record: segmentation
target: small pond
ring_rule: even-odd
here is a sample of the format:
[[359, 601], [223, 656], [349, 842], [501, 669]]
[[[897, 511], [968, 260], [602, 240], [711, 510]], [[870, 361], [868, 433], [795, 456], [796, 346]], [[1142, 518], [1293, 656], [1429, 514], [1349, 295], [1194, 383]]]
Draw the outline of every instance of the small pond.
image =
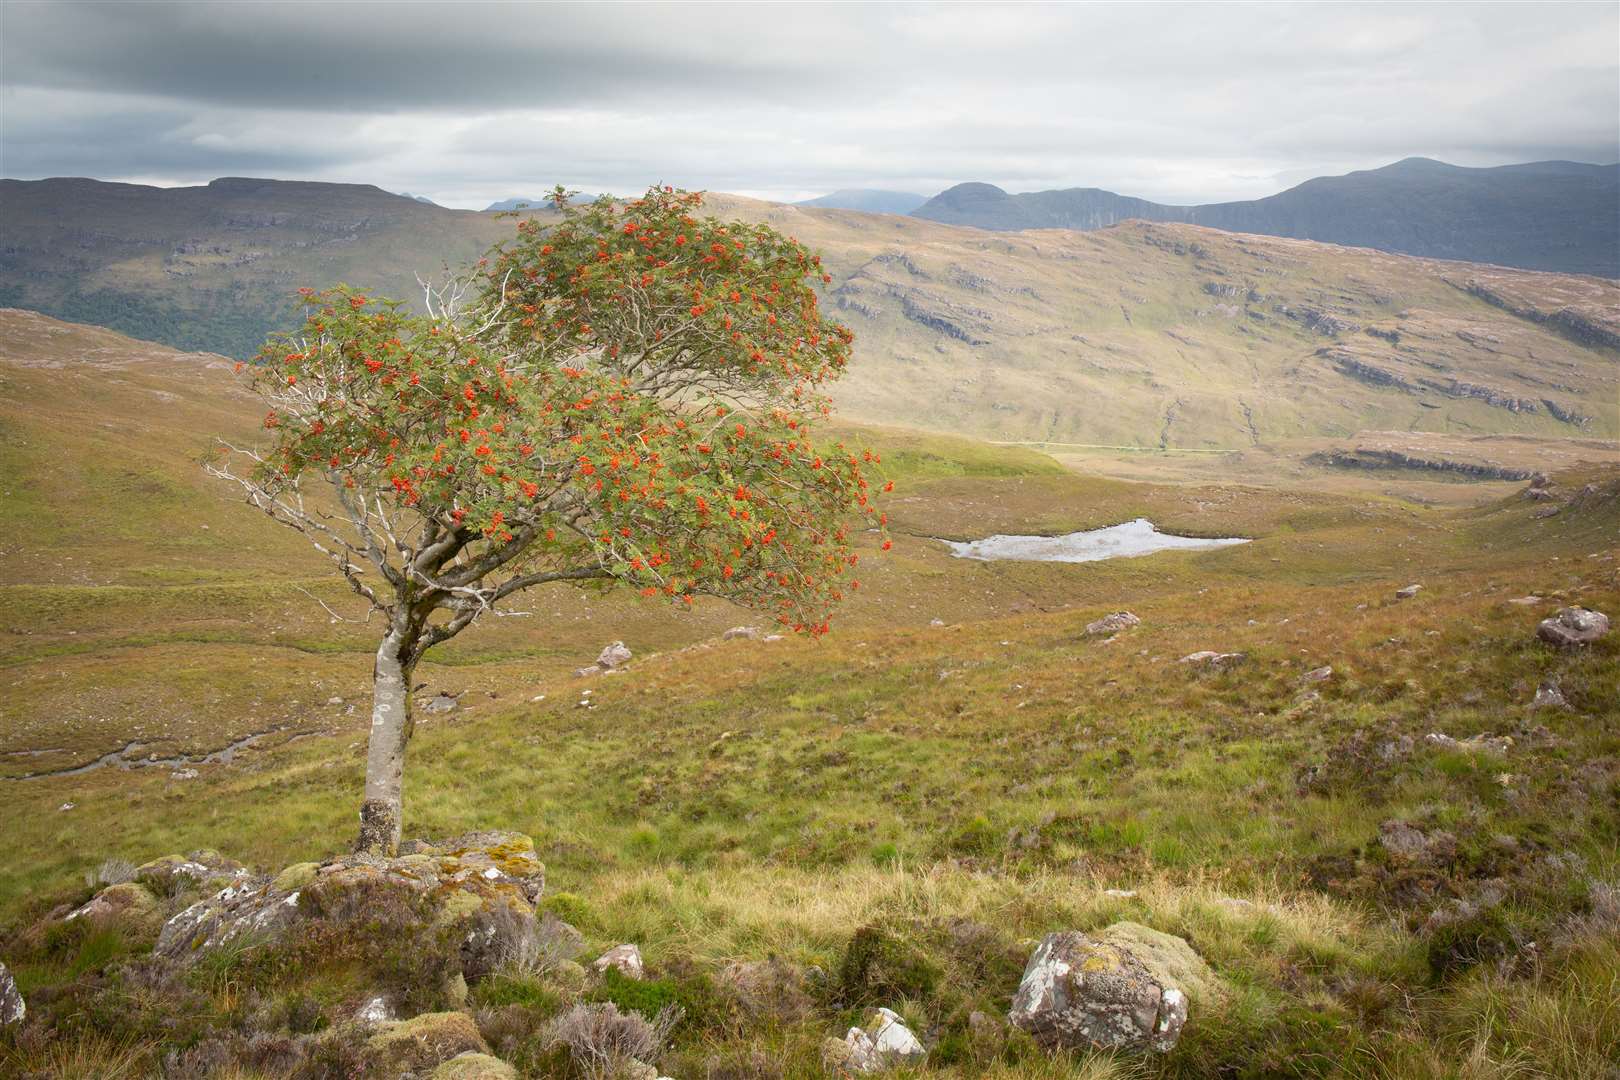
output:
[[1046, 561], [1076, 563], [1145, 555], [1159, 551], [1215, 548], [1248, 543], [1247, 538], [1228, 538], [1208, 539], [1177, 536], [1160, 532], [1146, 519], [1139, 519], [1116, 526], [1055, 536], [1017, 535], [995, 535], [970, 542], [943, 541], [956, 557], [986, 561], [997, 560]]

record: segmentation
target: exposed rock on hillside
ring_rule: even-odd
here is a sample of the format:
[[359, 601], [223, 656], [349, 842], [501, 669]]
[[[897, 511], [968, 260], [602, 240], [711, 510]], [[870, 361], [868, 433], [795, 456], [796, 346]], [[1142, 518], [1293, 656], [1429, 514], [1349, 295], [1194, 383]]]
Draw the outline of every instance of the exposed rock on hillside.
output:
[[1094, 938], [1074, 930], [1046, 935], [1029, 960], [1008, 1018], [1048, 1048], [1170, 1051], [1178, 1040], [1189, 1016], [1189, 996], [1195, 994], [1208, 1000], [1216, 996], [1219, 982], [1185, 941], [1132, 923], [1119, 923]]
[[1119, 611], [1087, 624], [1085, 631], [1086, 636], [1109, 636], [1138, 625], [1142, 622], [1139, 617], [1128, 611]]
[[865, 1027], [851, 1027], [843, 1040], [828, 1039], [823, 1049], [823, 1065], [836, 1074], [873, 1074], [897, 1065], [921, 1063], [926, 1056], [926, 1049], [898, 1015], [887, 1008], [878, 1008], [871, 1015]]
[[1561, 609], [1552, 617], [1542, 621], [1538, 627], [1537, 636], [1542, 640], [1559, 647], [1575, 648], [1591, 644], [1607, 635], [1610, 629], [1610, 620], [1606, 614], [1579, 607], [1566, 607]]
[[10, 972], [4, 963], [0, 961], [0, 1028], [21, 1022], [26, 1016], [26, 1004]]
[[353, 854], [318, 865], [306, 883], [296, 884], [302, 876], [245, 875], [167, 920], [158, 937], [155, 953], [185, 963], [223, 944], [240, 939], [272, 940], [311, 914], [346, 909], [347, 897], [377, 890], [433, 899], [437, 925], [458, 927], [464, 969], [474, 978], [535, 933], [533, 905], [544, 888], [544, 865], [535, 857], [531, 840], [517, 833], [477, 833], [432, 843], [416, 841], [402, 847], [402, 855], [388, 860]]

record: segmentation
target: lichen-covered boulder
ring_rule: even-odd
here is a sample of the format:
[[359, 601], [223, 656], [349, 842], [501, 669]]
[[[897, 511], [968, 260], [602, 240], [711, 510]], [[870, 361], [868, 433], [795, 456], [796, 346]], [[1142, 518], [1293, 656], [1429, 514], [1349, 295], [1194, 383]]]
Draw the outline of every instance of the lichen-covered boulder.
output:
[[1198, 1004], [1214, 1004], [1226, 995], [1220, 980], [1186, 940], [1132, 921], [1120, 921], [1109, 926], [1098, 936], [1105, 942], [1126, 949], [1163, 984], [1175, 986]]
[[517, 1080], [517, 1074], [511, 1065], [487, 1054], [475, 1052], [464, 1052], [438, 1065], [429, 1075], [428, 1080]]
[[66, 916], [66, 920], [86, 919], [92, 922], [117, 926], [134, 938], [150, 938], [158, 933], [164, 921], [160, 903], [148, 888], [135, 882], [126, 882], [106, 887], [88, 902]]
[[11, 974], [3, 962], [0, 962], [0, 1028], [21, 1022], [26, 1017], [26, 1004]]
[[298, 918], [298, 893], [283, 894], [271, 887], [270, 879], [262, 875], [249, 875], [189, 906], [165, 922], [160, 931], [154, 953], [173, 959], [182, 959], [236, 940], [262, 940], [276, 937]]
[[1576, 606], [1562, 608], [1553, 616], [1542, 621], [1538, 626], [1537, 635], [1540, 639], [1556, 646], [1566, 648], [1576, 648], [1588, 645], [1604, 637], [1610, 631], [1610, 619], [1603, 613]]
[[385, 1023], [366, 1041], [366, 1053], [373, 1071], [379, 1076], [396, 1077], [409, 1073], [428, 1072], [466, 1052], [488, 1055], [489, 1049], [472, 1018], [463, 1012], [424, 1013], [406, 1020]]
[[1185, 942], [1134, 924], [1119, 924], [1094, 937], [1074, 930], [1046, 935], [1031, 956], [1009, 1012], [1009, 1021], [1047, 1048], [1090, 1048], [1166, 1052], [1175, 1045], [1188, 1018], [1190, 983], [1209, 988], [1216, 986], [1214, 976]]
[[[515, 888], [531, 905], [539, 900], [545, 886], [545, 866], [535, 853], [532, 839], [523, 833], [500, 830], [486, 830], [419, 845], [419, 852], [441, 859], [441, 868], [451, 882], [464, 882], [475, 876], [488, 886]], [[454, 868], [444, 865], [444, 860], [455, 860]]]
[[272, 886], [281, 891], [290, 893], [304, 888], [315, 880], [320, 864], [312, 862], [304, 862], [290, 865], [279, 872], [272, 880]]

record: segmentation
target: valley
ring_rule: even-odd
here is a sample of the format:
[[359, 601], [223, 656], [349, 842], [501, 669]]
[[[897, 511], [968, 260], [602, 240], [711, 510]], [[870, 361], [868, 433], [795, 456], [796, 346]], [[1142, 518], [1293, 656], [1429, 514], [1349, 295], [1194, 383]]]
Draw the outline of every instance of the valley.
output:
[[[1620, 777], [1620, 644], [1561, 650], [1536, 640], [1537, 623], [1567, 605], [1620, 612], [1620, 473], [1606, 440], [1372, 432], [1342, 442], [1339, 453], [1497, 461], [1500, 476], [1307, 465], [1303, 444], [1278, 473], [1255, 447], [1212, 455], [1116, 454], [1121, 480], [1020, 447], [842, 419], [837, 434], [883, 451], [893, 550], [862, 541], [864, 586], [821, 641], [723, 635], [755, 620], [713, 600], [680, 615], [664, 604], [564, 587], [533, 592], [523, 617], [487, 620], [422, 665], [405, 805], [408, 837], [515, 828], [533, 837], [552, 910], [580, 929], [587, 955], [634, 940], [662, 986], [696, 1017], [659, 1061], [674, 1076], [723, 1076], [763, 1054], [780, 1076], [821, 1076], [821, 1043], [860, 1014], [840, 996], [852, 933], [869, 926], [921, 952], [936, 975], [893, 1000], [932, 1045], [928, 1074], [968, 1077], [1454, 1076], [1458, 1059], [1518, 1060], [1530, 1076], [1601, 1078], [1620, 1040], [1612, 994]], [[42, 917], [88, 899], [98, 866], [208, 848], [267, 869], [337, 853], [352, 832], [376, 629], [316, 553], [214, 484], [197, 465], [214, 433], [251, 440], [262, 411], [222, 357], [176, 351], [28, 312], [0, 311], [0, 681], [0, 805], [9, 829], [0, 887], [7, 960], [34, 1009], [66, 1017], [73, 1002], [124, 1002], [77, 1050], [102, 1063], [173, 1037], [178, 1015], [195, 1036], [237, 1022], [259, 948], [221, 957], [185, 999], [117, 995], [95, 966], [144, 949], [139, 936], [31, 936]], [[1103, 1053], [1050, 1056], [968, 1020], [1003, 1014], [1032, 940], [1055, 920], [1090, 929], [1127, 918], [1189, 939], [1229, 987], [1220, 1001], [1200, 1000], [1176, 1050], [1147, 1059]], [[1253, 537], [1241, 546], [1075, 564], [957, 559], [935, 537], [1070, 533], [1140, 518], [1180, 535]], [[811, 973], [809, 1011], [764, 1021], [731, 1020], [718, 972], [769, 956]], [[362, 992], [349, 968], [329, 962], [262, 982], [261, 1011], [306, 998], [336, 1017]], [[546, 975], [479, 982], [469, 1006], [490, 1023], [517, 999], [542, 1013], [565, 992]], [[524, 1029], [489, 1027], [503, 1057], [536, 1076], [556, 1064]], [[634, 657], [613, 675], [573, 674], [614, 639]], [[1086, 627], [1121, 609], [1141, 622], [1110, 635]], [[20, 1046], [0, 1063], [31, 1069], [53, 1051]], [[956, 255], [925, 250], [916, 265], [931, 276]], [[1182, 660], [1204, 651], [1243, 658], [1212, 667]], [[1549, 474], [1539, 498], [1516, 470]]]

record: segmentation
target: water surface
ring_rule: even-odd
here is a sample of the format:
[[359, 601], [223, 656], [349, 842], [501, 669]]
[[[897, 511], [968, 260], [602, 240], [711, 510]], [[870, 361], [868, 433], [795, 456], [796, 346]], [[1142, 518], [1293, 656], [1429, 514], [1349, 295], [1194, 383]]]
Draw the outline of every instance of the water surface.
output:
[[1215, 548], [1248, 543], [1248, 538], [1190, 538], [1159, 532], [1149, 520], [1140, 518], [1120, 525], [1056, 536], [1016, 535], [1000, 534], [966, 542], [944, 541], [956, 557], [985, 561], [998, 560], [1047, 561], [1076, 563], [1146, 555], [1159, 551]]

